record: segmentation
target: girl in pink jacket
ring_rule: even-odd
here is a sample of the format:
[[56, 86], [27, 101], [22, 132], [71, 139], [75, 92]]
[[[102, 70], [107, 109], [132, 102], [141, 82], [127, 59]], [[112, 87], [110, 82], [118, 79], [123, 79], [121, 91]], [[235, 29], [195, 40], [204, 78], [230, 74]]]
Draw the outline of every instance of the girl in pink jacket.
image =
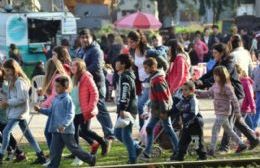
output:
[[240, 81], [243, 87], [245, 95], [245, 97], [242, 103], [241, 110], [243, 116], [247, 125], [252, 129], [253, 129], [253, 118], [252, 118], [256, 112], [256, 104], [254, 100], [254, 93], [253, 86], [254, 82], [245, 72], [239, 65], [236, 65], [236, 68], [240, 78]]
[[[86, 140], [87, 142], [91, 144], [91, 153], [95, 155], [100, 144], [103, 151], [101, 153], [104, 157], [108, 151], [108, 142], [92, 130], [90, 129], [91, 119], [96, 116], [98, 112], [97, 105], [99, 98], [98, 90], [91, 74], [86, 70], [86, 66], [84, 61], [80, 59], [75, 59], [72, 63], [71, 69], [73, 76], [73, 80], [74, 86], [71, 93], [72, 99], [75, 106], [75, 112], [76, 114], [74, 119], [75, 133], [75, 138], [77, 143], [79, 143], [79, 136]], [[72, 165], [78, 166], [84, 163], [77, 158], [76, 157]]]
[[[48, 60], [46, 70], [44, 82], [42, 90], [39, 91], [39, 95], [43, 95], [47, 98], [39, 105], [43, 108], [48, 108], [51, 106], [52, 102], [57, 94], [54, 88], [55, 79], [61, 75], [66, 75], [66, 71], [64, 69], [62, 64], [58, 59], [54, 58]], [[48, 132], [48, 129], [50, 121], [48, 117], [48, 119], [45, 127], [45, 131], [44, 132], [48, 147], [50, 148], [52, 136], [52, 134]]]
[[194, 50], [197, 56], [199, 63], [203, 62], [204, 61], [204, 57], [208, 52], [208, 48], [206, 44], [202, 41], [201, 41], [199, 36], [197, 36], [196, 38], [195, 36]]
[[190, 59], [188, 53], [185, 52], [183, 46], [175, 40], [171, 41], [170, 42], [170, 47], [171, 45], [170, 52], [170, 65], [166, 78], [168, 84], [172, 95], [185, 83], [190, 79], [190, 65], [191, 67]]

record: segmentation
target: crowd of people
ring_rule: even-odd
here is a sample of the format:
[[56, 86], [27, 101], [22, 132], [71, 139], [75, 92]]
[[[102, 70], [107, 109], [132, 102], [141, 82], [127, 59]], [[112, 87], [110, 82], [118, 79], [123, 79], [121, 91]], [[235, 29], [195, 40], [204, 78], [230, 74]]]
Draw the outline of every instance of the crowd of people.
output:
[[[205, 28], [203, 33], [197, 31], [191, 41], [187, 34], [172, 37], [166, 40], [157, 34], [152, 37], [149, 43], [145, 35], [140, 31], [130, 31], [127, 36], [114, 34], [102, 37], [100, 43], [89, 29], [82, 30], [75, 41], [73, 54], [69, 49], [69, 41], [63, 40], [61, 46], [57, 46], [46, 52], [47, 61], [45, 67], [43, 62], [37, 64], [31, 78], [40, 75], [45, 75], [43, 85], [37, 92], [40, 99], [38, 104], [34, 106], [34, 110], [48, 117], [44, 133], [50, 153], [48, 158], [44, 154], [29, 128], [27, 118], [30, 110], [30, 90], [31, 82], [21, 68], [22, 61], [18, 50], [15, 45], [11, 45], [13, 56], [4, 62], [0, 69], [1, 100], [0, 105], [0, 139], [2, 143], [0, 151], [1, 164], [7, 151], [7, 160], [11, 160], [14, 155], [17, 162], [26, 159], [26, 155], [19, 147], [12, 131], [18, 123], [24, 135], [36, 153], [37, 159], [33, 162], [51, 168], [57, 168], [60, 164], [63, 148], [67, 147], [71, 153], [70, 158], [74, 158], [72, 165], [77, 166], [85, 162], [92, 166], [96, 164], [96, 154], [100, 146], [102, 156], [106, 156], [110, 150], [112, 141], [116, 139], [124, 144], [128, 152], [128, 164], [135, 164], [140, 159], [146, 161], [151, 159], [152, 148], [158, 123], [164, 131], [170, 142], [172, 151], [171, 161], [183, 161], [193, 136], [198, 136], [198, 146], [196, 150], [199, 160], [206, 160], [208, 156], [214, 156], [218, 151], [227, 152], [229, 148], [230, 140], [234, 141], [237, 145], [236, 153], [240, 153], [247, 149], [252, 150], [259, 144], [259, 134], [256, 130], [259, 124], [260, 112], [260, 56], [254, 66], [251, 49], [251, 43], [245, 35], [245, 29], [241, 30], [242, 34], [234, 27], [231, 35], [222, 35], [218, 30], [218, 25], [213, 25], [211, 33], [209, 28]], [[211, 97], [214, 101], [215, 120], [212, 130], [211, 141], [207, 151], [204, 143], [203, 132], [204, 119], [201, 114], [197, 98]], [[143, 145], [135, 140], [132, 135], [132, 130], [138, 115], [140, 131], [144, 127], [146, 134], [146, 143]], [[117, 122], [113, 124], [106, 106], [106, 101], [112, 100], [112, 91], [116, 91], [114, 98], [117, 108]], [[104, 136], [100, 136], [90, 127], [92, 118], [96, 117], [102, 127]], [[204, 62], [208, 62], [206, 73], [198, 72], [192, 65]], [[79, 143], [79, 136], [91, 146], [89, 152], [82, 150]], [[217, 141], [221, 127], [225, 128], [220, 148], [216, 148]], [[242, 133], [248, 140], [248, 144], [242, 141]], [[181, 133], [176, 133], [176, 124]]]

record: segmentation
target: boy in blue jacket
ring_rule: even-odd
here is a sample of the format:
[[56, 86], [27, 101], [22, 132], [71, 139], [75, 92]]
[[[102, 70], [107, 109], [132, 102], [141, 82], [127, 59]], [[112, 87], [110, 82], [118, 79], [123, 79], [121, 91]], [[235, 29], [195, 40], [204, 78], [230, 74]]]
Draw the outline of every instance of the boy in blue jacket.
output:
[[50, 163], [47, 168], [58, 168], [60, 163], [62, 153], [64, 146], [65, 146], [71, 151], [73, 155], [78, 157], [79, 159], [88, 163], [89, 165], [94, 166], [96, 162], [96, 157], [88, 153], [83, 151], [77, 144], [74, 138], [75, 130], [73, 123], [75, 112], [73, 103], [68, 91], [70, 84], [70, 79], [66, 76], [59, 76], [55, 81], [55, 88], [57, 95], [54, 100], [51, 107], [47, 109], [40, 108], [39, 106], [35, 106], [35, 110], [43, 114], [50, 116], [50, 124], [48, 130], [52, 135], [52, 141], [50, 151]]

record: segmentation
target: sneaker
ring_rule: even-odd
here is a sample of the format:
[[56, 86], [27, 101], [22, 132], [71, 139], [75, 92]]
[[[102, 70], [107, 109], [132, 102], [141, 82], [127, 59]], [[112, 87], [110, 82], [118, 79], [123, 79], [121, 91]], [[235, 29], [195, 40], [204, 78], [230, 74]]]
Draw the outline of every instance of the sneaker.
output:
[[240, 144], [237, 149], [235, 153], [240, 153], [245, 150], [247, 149], [247, 145], [243, 144]]
[[144, 152], [143, 152], [141, 156], [140, 155], [140, 160], [145, 161], [149, 161], [151, 158], [149, 155]]
[[21, 153], [16, 155], [16, 158], [14, 162], [19, 162], [25, 160], [26, 160], [26, 156], [24, 152]]
[[47, 158], [46, 163], [42, 164], [43, 167], [48, 167], [51, 161], [52, 160], [48, 159]]
[[77, 157], [76, 156], [71, 165], [72, 166], [81, 166], [84, 162]]
[[7, 152], [7, 156], [5, 160], [6, 161], [12, 161], [14, 158], [14, 152], [13, 151], [9, 151]]
[[250, 150], [252, 150], [258, 146], [259, 142], [258, 138], [257, 140], [253, 141], [255, 142], [250, 143], [249, 151]]
[[97, 153], [98, 149], [100, 144], [98, 142], [94, 141], [94, 142], [91, 146], [91, 154], [94, 155]]
[[92, 158], [90, 162], [89, 163], [90, 166], [95, 166], [96, 164], [96, 156], [94, 155], [92, 155]]

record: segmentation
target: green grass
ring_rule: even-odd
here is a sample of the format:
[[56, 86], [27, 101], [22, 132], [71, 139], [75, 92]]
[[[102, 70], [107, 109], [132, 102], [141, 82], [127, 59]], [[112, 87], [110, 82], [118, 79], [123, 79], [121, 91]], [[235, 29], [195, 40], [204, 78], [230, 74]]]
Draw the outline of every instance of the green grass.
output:
[[[117, 142], [113, 142], [112, 149], [108, 155], [109, 156], [103, 157], [101, 157], [98, 153], [97, 160], [97, 165], [101, 166], [110, 165], [115, 165], [124, 164], [127, 162], [128, 158], [127, 152], [125, 148], [121, 143]], [[43, 166], [37, 165], [31, 165], [30, 163], [36, 158], [35, 154], [32, 150], [32, 148], [27, 144], [25, 144], [20, 147], [25, 151], [28, 160], [17, 163], [8, 162], [4, 161], [3, 168], [40, 168]], [[260, 156], [260, 147], [258, 147], [258, 148], [252, 151], [246, 151], [243, 153], [238, 155], [233, 153], [221, 155], [217, 155], [217, 159], [228, 159], [253, 158], [259, 156]], [[167, 161], [170, 157], [172, 152], [164, 150], [161, 157], [159, 158], [153, 159], [152, 163], [153, 162], [163, 162]], [[60, 168], [71, 168], [72, 166], [71, 167], [72, 160], [62, 158]], [[195, 155], [189, 156], [191, 155], [187, 156], [185, 160], [189, 161], [196, 160], [197, 156]], [[44, 150], [45, 154], [49, 152], [45, 144], [41, 144], [42, 149]], [[65, 156], [69, 154], [68, 150], [64, 148], [63, 155], [64, 156]], [[81, 144], [84, 150], [88, 150], [86, 143]], [[84, 163], [82, 167], [86, 167], [88, 165]], [[252, 164], [249, 168], [254, 167]], [[216, 159], [214, 158], [208, 158], [211, 159]]]

